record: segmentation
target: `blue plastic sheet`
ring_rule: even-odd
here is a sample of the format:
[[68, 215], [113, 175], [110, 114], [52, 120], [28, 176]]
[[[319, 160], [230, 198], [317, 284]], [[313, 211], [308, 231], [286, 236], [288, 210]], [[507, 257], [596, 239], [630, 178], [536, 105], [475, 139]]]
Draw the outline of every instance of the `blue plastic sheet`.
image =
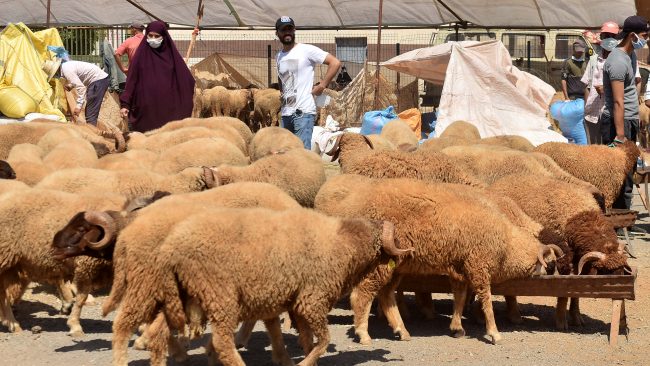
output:
[[390, 106], [384, 110], [370, 111], [365, 113], [363, 118], [362, 125], [360, 133], [363, 135], [377, 134], [381, 133], [381, 131], [386, 123], [392, 120], [398, 119], [398, 117], [394, 110], [394, 106]]
[[571, 101], [557, 101], [550, 106], [551, 117], [558, 121], [562, 133], [570, 142], [581, 145], [586, 145], [587, 141], [586, 132], [584, 126], [584, 103], [583, 99], [579, 98]]

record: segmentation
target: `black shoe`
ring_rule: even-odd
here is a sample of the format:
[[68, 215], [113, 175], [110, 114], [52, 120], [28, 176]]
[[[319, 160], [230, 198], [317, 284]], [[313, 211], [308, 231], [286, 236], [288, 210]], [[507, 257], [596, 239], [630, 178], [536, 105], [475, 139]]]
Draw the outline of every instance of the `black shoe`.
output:
[[628, 231], [633, 233], [646, 234], [648, 233], [648, 231], [636, 225], [633, 226], [628, 228]]

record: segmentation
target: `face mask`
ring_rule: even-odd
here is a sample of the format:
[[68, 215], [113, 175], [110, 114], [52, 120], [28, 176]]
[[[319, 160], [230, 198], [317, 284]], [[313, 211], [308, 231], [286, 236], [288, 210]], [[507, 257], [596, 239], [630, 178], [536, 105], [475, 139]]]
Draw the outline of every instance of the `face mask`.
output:
[[636, 41], [632, 41], [633, 48], [635, 49], [639, 49], [643, 48], [646, 44], [647, 42], [646, 40], [641, 38], [636, 34], [634, 34], [636, 38]]
[[155, 49], [161, 46], [163, 39], [162, 37], [158, 38], [147, 38], [147, 41], [150, 46]]
[[574, 56], [572, 56], [572, 59], [575, 61], [580, 61], [578, 62], [584, 61], [584, 56], [579, 57], [581, 58], [577, 58]]
[[619, 42], [619, 41], [613, 38], [607, 38], [602, 40], [601, 41], [601, 47], [607, 51], [609, 51], [611, 52], [614, 48], [618, 46]]

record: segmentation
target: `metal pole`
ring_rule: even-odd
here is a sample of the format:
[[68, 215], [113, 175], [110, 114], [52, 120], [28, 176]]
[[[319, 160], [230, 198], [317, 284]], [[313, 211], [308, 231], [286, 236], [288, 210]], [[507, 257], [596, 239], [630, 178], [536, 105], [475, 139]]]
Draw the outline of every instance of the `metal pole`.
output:
[[271, 80], [272, 74], [271, 70], [272, 66], [272, 48], [270, 44], [267, 47], [267, 86], [270, 87], [271, 85]]
[[[398, 100], [399, 102], [400, 92], [400, 74], [401, 73], [397, 72], [396, 78], [397, 94]], [[400, 55], [400, 43], [396, 43], [396, 56], [399, 55]], [[398, 101], [398, 110], [400, 106]]]
[[51, 10], [51, 0], [48, 0], [47, 3], [47, 9], [46, 26], [48, 28], [50, 28]]
[[531, 41], [527, 41], [527, 68], [529, 72], [531, 68]]
[[383, 13], [383, 0], [380, 0], [379, 5], [378, 33], [377, 48], [376, 81], [374, 101], [374, 110], [378, 109], [379, 97], [380, 70], [380, 65], [379, 65], [381, 58], [381, 33]]

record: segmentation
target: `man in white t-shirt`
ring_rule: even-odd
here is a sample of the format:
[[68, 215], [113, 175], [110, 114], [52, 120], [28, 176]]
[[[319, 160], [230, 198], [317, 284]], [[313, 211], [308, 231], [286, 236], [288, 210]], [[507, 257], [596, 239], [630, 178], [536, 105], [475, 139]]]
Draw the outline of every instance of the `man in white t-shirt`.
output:
[[[316, 105], [313, 97], [321, 94], [337, 73], [341, 64], [337, 58], [315, 46], [301, 43], [295, 43], [295, 24], [292, 18], [283, 16], [276, 21], [276, 34], [283, 45], [283, 49], [276, 56], [278, 76], [282, 93], [282, 105], [281, 114], [283, 127], [291, 131], [302, 140], [306, 149], [310, 150], [313, 128], [316, 115]], [[314, 67], [318, 64], [324, 64], [328, 66], [325, 76], [314, 86]]]

